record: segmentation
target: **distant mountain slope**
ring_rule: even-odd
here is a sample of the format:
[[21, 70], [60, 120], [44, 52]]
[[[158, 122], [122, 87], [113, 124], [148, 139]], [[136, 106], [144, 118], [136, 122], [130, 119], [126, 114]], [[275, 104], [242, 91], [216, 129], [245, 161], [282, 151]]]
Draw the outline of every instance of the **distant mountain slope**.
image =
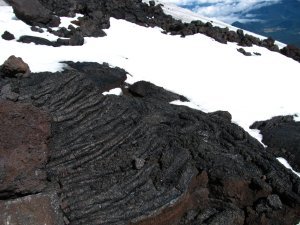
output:
[[273, 5], [271, 5], [250, 11], [247, 13], [253, 14], [255, 19], [260, 20], [256, 22], [242, 23], [238, 21], [233, 24], [234, 26], [264, 35], [265, 36], [272, 36], [273, 38], [285, 43], [292, 44], [300, 47], [300, 1], [294, 0], [289, 0], [287, 1], [283, 1]]
[[[235, 12], [227, 16], [228, 18], [235, 17], [241, 18], [233, 23], [232, 24], [233, 26], [253, 32], [267, 37], [271, 37], [277, 40], [287, 44], [291, 44], [300, 47], [300, 1], [296, 0], [286, 0], [284, 1], [279, 1], [274, 4], [267, 4], [262, 7], [253, 7], [253, 9], [242, 11]], [[217, 3], [196, 3], [192, 1], [190, 2], [184, 2], [184, 4], [180, 4], [180, 6], [194, 11], [197, 11], [199, 7], [207, 7], [215, 5]]]

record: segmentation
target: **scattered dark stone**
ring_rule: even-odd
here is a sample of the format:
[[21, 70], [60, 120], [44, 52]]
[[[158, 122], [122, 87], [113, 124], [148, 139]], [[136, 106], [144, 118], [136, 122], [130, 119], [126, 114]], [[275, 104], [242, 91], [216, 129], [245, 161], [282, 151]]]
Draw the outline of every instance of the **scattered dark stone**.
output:
[[2, 76], [7, 77], [17, 77], [21, 76], [22, 77], [26, 77], [30, 74], [30, 70], [28, 64], [25, 63], [20, 57], [10, 56], [4, 63], [0, 68], [0, 72]]
[[15, 15], [20, 19], [27, 23], [27, 24], [35, 26], [36, 25], [41, 25], [46, 26], [44, 25], [53, 26], [58, 26], [60, 22], [59, 18], [52, 15], [51, 16], [51, 11], [47, 9], [37, 0], [7, 0], [8, 3], [13, 7]]
[[161, 101], [170, 102], [177, 100], [186, 101], [188, 101], [188, 99], [181, 95], [176, 94], [172, 92], [166, 90], [160, 87], [158, 87], [149, 82], [143, 81], [139, 81], [129, 87], [129, 93], [136, 97], [147, 98], [153, 99]]
[[142, 169], [145, 164], [145, 160], [140, 158], [135, 158], [134, 161], [134, 167], [139, 170]]
[[35, 32], [42, 33], [44, 33], [44, 30], [43, 29], [36, 26], [31, 26], [31, 30]]
[[57, 41], [50, 41], [44, 38], [33, 36], [24, 35], [19, 38], [18, 42], [27, 43], [33, 43], [37, 45], [43, 45], [55, 47], [66, 46], [80, 46], [84, 44], [84, 38], [81, 34], [77, 33], [73, 35], [68, 39], [64, 38], [58, 38]]
[[261, 53], [256, 52], [252, 53], [257, 56], [261, 56]]
[[71, 46], [82, 46], [84, 43], [84, 38], [81, 34], [77, 33], [76, 33], [70, 37], [69, 44]]
[[274, 39], [270, 38], [263, 40], [247, 34], [244, 34], [243, 30], [231, 31], [227, 28], [222, 28], [214, 26], [211, 22], [204, 23], [200, 21], [193, 21], [190, 23], [184, 23], [173, 18], [169, 15], [164, 14], [161, 4], [155, 5], [155, 1], [150, 1], [149, 5], [139, 0], [125, 0], [121, 2], [117, 0], [105, 0], [101, 1], [87, 0], [83, 4], [81, 0], [67, 0], [63, 2], [59, 0], [30, 0], [33, 4], [24, 1], [8, 0], [13, 6], [15, 3], [14, 9], [22, 12], [20, 18], [25, 21], [29, 21], [29, 24], [40, 25], [55, 26], [59, 24], [59, 18], [52, 16], [50, 12], [54, 12], [59, 16], [74, 16], [76, 12], [85, 15], [74, 23], [80, 27], [69, 30], [63, 28], [58, 31], [50, 31], [54, 34], [64, 38], [69, 38], [73, 35], [78, 32], [84, 37], [102, 37], [107, 35], [103, 30], [110, 27], [109, 18], [113, 17], [117, 19], [124, 19], [130, 22], [145, 26], [156, 27], [160, 27], [164, 30], [163, 33], [169, 33], [173, 35], [179, 35], [182, 37], [199, 33], [206, 35], [221, 43], [225, 44], [229, 41], [238, 43], [241, 46], [248, 47], [255, 45], [267, 48], [272, 51], [280, 52], [300, 62], [299, 55], [300, 49], [293, 47], [286, 47], [280, 51], [278, 46], [275, 43]]
[[263, 143], [267, 145], [267, 150], [273, 153], [277, 157], [282, 157], [286, 159], [293, 167], [296, 171], [300, 171], [300, 122], [295, 122], [293, 116], [279, 116], [266, 121], [255, 122], [250, 128], [253, 129], [258, 129], [263, 136]]
[[[46, 173], [47, 187], [39, 191], [44, 195], [46, 189], [53, 187], [60, 197], [60, 204], [66, 224], [116, 224], [155, 225], [178, 224], [182, 225], [203, 224], [211, 225], [220, 224], [243, 224], [264, 225], [271, 224], [286, 225], [295, 224], [299, 221], [300, 199], [300, 181], [295, 175], [285, 168], [254, 139], [240, 127], [230, 122], [231, 118], [229, 113], [220, 111], [209, 114], [182, 106], [177, 106], [148, 93], [143, 88], [139, 91], [144, 97], [132, 94], [119, 96], [102, 95], [104, 87], [116, 88], [116, 83], [123, 85], [126, 75], [124, 70], [94, 63], [77, 63], [67, 62], [70, 68], [62, 72], [52, 73], [48, 72], [33, 74], [27, 79], [9, 79], [4, 80], [19, 93], [18, 104], [26, 103], [28, 107], [45, 110], [51, 117], [51, 136], [49, 140], [47, 164], [41, 163], [40, 170]], [[8, 113], [12, 118], [4, 117], [4, 123], [20, 124], [24, 123], [32, 124], [30, 119], [15, 121], [14, 117], [25, 113]], [[17, 128], [7, 126], [17, 132], [9, 133], [10, 141], [21, 140]], [[164, 89], [145, 83], [146, 88], [168, 94]], [[22, 132], [29, 135], [34, 127], [21, 126]], [[0, 174], [6, 174], [1, 166], [7, 161], [0, 161]], [[12, 185], [16, 185], [16, 180], [1, 192], [7, 192]], [[12, 190], [6, 197], [12, 196], [16, 189]], [[40, 202], [41, 211], [46, 203]], [[131, 85], [138, 87], [143, 83]], [[27, 114], [36, 115], [29, 110]], [[7, 111], [16, 110], [15, 106]], [[0, 135], [5, 140], [9, 138]], [[5, 180], [1, 185], [7, 185]], [[32, 179], [30, 172], [28, 176]]]
[[107, 25], [99, 26], [99, 24], [95, 24], [92, 20], [84, 18], [85, 19], [80, 20], [80, 26], [79, 30], [84, 36], [91, 37], [102, 37], [106, 36], [106, 34], [102, 29], [102, 27], [109, 27], [109, 20], [106, 22], [108, 23]]
[[7, 31], [5, 31], [2, 35], [1, 37], [5, 40], [9, 40], [7, 41], [15, 39], [14, 35]]
[[237, 51], [246, 56], [252, 56], [252, 54], [251, 53], [246, 51], [246, 50], [242, 48], [238, 48], [240, 49], [237, 49]]
[[34, 36], [24, 35], [19, 38], [18, 42], [27, 43], [33, 43], [37, 45], [40, 45], [53, 46], [56, 44], [44, 38]]

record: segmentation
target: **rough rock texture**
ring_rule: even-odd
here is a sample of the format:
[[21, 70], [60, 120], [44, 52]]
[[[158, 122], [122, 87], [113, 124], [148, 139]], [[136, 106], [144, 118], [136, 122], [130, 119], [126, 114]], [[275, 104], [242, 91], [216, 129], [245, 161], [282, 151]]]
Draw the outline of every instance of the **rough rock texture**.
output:
[[300, 49], [296, 47], [291, 45], [287, 45], [287, 46], [280, 50], [280, 51], [282, 54], [287, 56], [288, 57], [292, 58], [297, 61], [300, 62]]
[[123, 86], [125, 81], [127, 78], [127, 72], [124, 70], [120, 68], [116, 67], [112, 69], [108, 64], [103, 64], [101, 65], [97, 63], [88, 62], [80, 63], [76, 63], [68, 61], [63, 62], [64, 63], [69, 67], [65, 69], [70, 69], [82, 73], [94, 82], [94, 83], [99, 89], [99, 91], [103, 92], [108, 91], [115, 88], [119, 88]]
[[247, 52], [245, 49], [241, 48], [240, 48], [238, 49], [237, 50], [237, 51], [246, 56], [252, 56], [251, 52]]
[[59, 201], [55, 193], [48, 193], [46, 194], [42, 194], [30, 195], [25, 197], [7, 201], [0, 201], [0, 224], [3, 225], [10, 225], [8, 224], [17, 225], [63, 225], [63, 218], [60, 211], [59, 205]]
[[259, 129], [263, 137], [263, 143], [268, 146], [267, 151], [273, 152], [276, 157], [282, 157], [288, 160], [296, 171], [300, 171], [300, 122], [295, 122], [293, 116], [279, 116], [266, 121], [262, 121], [254, 123], [251, 127], [253, 129]]
[[27, 43], [33, 43], [37, 45], [43, 45], [55, 47], [66, 46], [80, 46], [84, 44], [84, 38], [81, 34], [75, 33], [74, 35], [70, 35], [72, 36], [68, 39], [64, 39], [58, 38], [57, 41], [50, 41], [47, 39], [39, 37], [26, 35], [21, 36], [18, 40], [18, 42]]
[[5, 199], [11, 197], [28, 194], [29, 193], [37, 193], [45, 187], [46, 178], [46, 174], [44, 170], [48, 157], [48, 149], [47, 145], [50, 134], [50, 117], [45, 113], [31, 105], [11, 102], [10, 101], [0, 100], [0, 183], [0, 199]]
[[60, 21], [59, 17], [53, 16], [50, 10], [46, 9], [38, 0], [7, 0], [8, 3], [12, 6], [17, 17], [25, 22], [30, 25], [51, 26], [58, 26], [60, 22]]
[[0, 76], [6, 77], [25, 77], [29, 75], [30, 73], [30, 69], [28, 65], [20, 57], [16, 57], [13, 55], [12, 55], [1, 65], [0, 70]]
[[[33, 74], [27, 79], [5, 79], [6, 85], [10, 84], [19, 96], [18, 101], [32, 105], [47, 112], [52, 118], [51, 129], [52, 133], [49, 142], [49, 156], [46, 169], [48, 185], [54, 187], [60, 199], [60, 207], [64, 216], [64, 223], [73, 225], [98, 224], [132, 224], [145, 225], [154, 224], [158, 225], [177, 224], [191, 225], [196, 224], [269, 224], [292, 225], [300, 220], [300, 181], [298, 177], [285, 168], [254, 139], [238, 126], [232, 123], [230, 113], [220, 111], [208, 114], [182, 106], [169, 105], [168, 99], [155, 95], [134, 96], [129, 94], [121, 96], [105, 96], [101, 94], [112, 81], [107, 77], [112, 76], [115, 84], [124, 85], [123, 71], [105, 65], [68, 62], [69, 69], [60, 73], [43, 73]], [[154, 90], [167, 91], [150, 84], [146, 84]], [[133, 90], [142, 83], [129, 87]]]
[[14, 35], [7, 31], [5, 31], [2, 35], [1, 37], [5, 40], [11, 40], [15, 39]]
[[177, 100], [184, 101], [188, 101], [188, 99], [181, 95], [176, 94], [166, 90], [160, 87], [158, 87], [153, 84], [149, 82], [143, 81], [139, 81], [132, 85], [128, 89], [130, 94], [136, 97], [147, 98], [152, 99], [156, 99], [161, 101], [170, 102]]
[[27, 43], [33, 43], [37, 45], [44, 45], [51, 46], [55, 46], [55, 42], [50, 41], [44, 38], [32, 36], [26, 35], [21, 36], [18, 40], [18, 42]]

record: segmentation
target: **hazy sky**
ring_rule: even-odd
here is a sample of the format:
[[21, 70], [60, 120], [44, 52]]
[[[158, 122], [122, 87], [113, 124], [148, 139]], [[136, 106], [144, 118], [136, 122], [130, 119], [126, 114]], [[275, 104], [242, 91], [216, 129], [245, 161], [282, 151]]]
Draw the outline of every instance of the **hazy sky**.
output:
[[276, 3], [282, 0], [162, 0], [165, 2], [169, 2], [174, 3], [180, 5], [189, 5], [194, 11], [199, 13], [205, 16], [218, 19], [226, 22], [231, 23], [239, 20], [240, 22], [249, 20], [253, 20], [252, 15], [247, 13], [248, 11], [268, 5]]

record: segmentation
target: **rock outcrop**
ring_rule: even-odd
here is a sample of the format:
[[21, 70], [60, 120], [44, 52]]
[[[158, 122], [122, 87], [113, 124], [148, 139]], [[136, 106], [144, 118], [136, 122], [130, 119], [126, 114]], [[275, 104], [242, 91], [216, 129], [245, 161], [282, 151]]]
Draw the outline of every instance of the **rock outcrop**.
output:
[[[174, 224], [190, 225], [195, 224], [252, 224], [274, 224], [289, 225], [299, 222], [300, 202], [300, 181], [298, 177], [285, 168], [254, 139], [241, 128], [231, 122], [231, 115], [227, 112], [205, 113], [182, 106], [170, 105], [168, 95], [172, 99], [180, 96], [146, 82], [140, 82], [131, 86], [125, 83], [126, 72], [120, 69], [94, 63], [81, 63], [65, 62], [70, 66], [65, 71], [56, 73], [38, 73], [22, 79], [8, 78], [0, 80], [0, 87], [10, 85], [19, 96], [16, 103], [5, 103], [7, 116], [2, 120], [12, 128], [20, 123], [12, 118], [29, 114], [34, 117], [33, 110], [38, 115], [44, 111], [51, 119], [51, 134], [49, 138], [48, 126], [37, 125], [47, 123], [45, 119], [32, 121], [25, 118], [21, 127], [25, 143], [31, 143], [30, 134], [33, 129], [40, 132], [32, 142], [33, 147], [46, 142], [48, 157], [35, 164], [45, 177], [41, 178], [42, 186], [34, 186], [32, 190], [27, 192], [35, 202], [29, 205], [34, 208], [36, 203], [46, 207], [45, 217], [53, 215], [65, 224], [77, 225], [90, 224], [133, 224], [144, 225], [155, 224], [159, 225]], [[22, 203], [27, 204], [28, 198], [26, 194], [18, 198], [19, 190], [16, 181], [11, 179], [10, 183], [2, 182], [3, 187], [0, 208], [6, 207], [5, 214], [0, 216], [4, 220], [14, 213], [5, 206], [15, 204], [16, 196], [20, 203], [16, 212], [22, 211]], [[117, 86], [123, 87], [124, 96], [102, 95], [103, 91]], [[59, 209], [49, 208], [49, 191], [57, 196]], [[19, 131], [9, 133], [11, 140], [21, 140]], [[13, 114], [13, 110], [26, 106], [29, 110]], [[29, 163], [22, 171], [25, 179], [27, 170], [34, 171]], [[31, 151], [33, 159], [41, 148]], [[3, 181], [6, 173], [1, 172], [0, 177]], [[153, 94], [151, 90], [166, 94]], [[32, 174], [28, 173], [27, 179], [32, 179]]]
[[44, 7], [39, 1], [40, 0], [7, 0], [8, 3], [13, 7], [15, 15], [20, 19], [30, 25], [49, 26], [57, 26], [61, 23], [59, 17], [52, 15], [51, 11]]
[[292, 58], [297, 61], [300, 62], [300, 49], [292, 45], [287, 45], [287, 46], [280, 50], [280, 51], [282, 54], [287, 56], [288, 57]]
[[11, 55], [0, 67], [0, 76], [7, 77], [13, 77], [28, 76], [30, 73], [30, 69], [28, 65], [22, 59], [22, 58]]
[[263, 137], [263, 143], [268, 146], [267, 150], [273, 153], [277, 157], [282, 157], [288, 160], [296, 171], [300, 171], [300, 122], [296, 122], [293, 116], [279, 116], [266, 121], [260, 121], [255, 123], [250, 127], [253, 129], [259, 129]]

